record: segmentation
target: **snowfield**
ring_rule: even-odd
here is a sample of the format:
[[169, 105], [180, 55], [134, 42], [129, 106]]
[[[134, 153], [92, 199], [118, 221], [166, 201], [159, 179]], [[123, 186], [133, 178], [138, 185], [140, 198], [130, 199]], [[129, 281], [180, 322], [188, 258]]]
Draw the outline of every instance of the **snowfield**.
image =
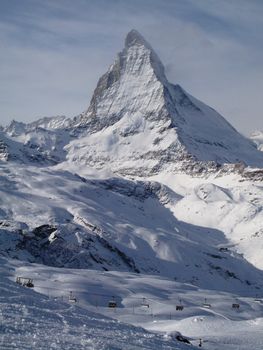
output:
[[[73, 305], [59, 298], [48, 297], [18, 285], [8, 279], [6, 275], [6, 266], [1, 258], [1, 280], [0, 284], [1, 292], [0, 300], [1, 334], [0, 343], [1, 349], [98, 349], [112, 350], [116, 349], [161, 349], [168, 350], [175, 349], [182, 350], [188, 348], [177, 341], [171, 336], [167, 335], [166, 337], [159, 333], [148, 332], [142, 328], [129, 325], [113, 319], [109, 312], [107, 316], [98, 314], [74, 304]], [[47, 285], [51, 286], [51, 280]]]

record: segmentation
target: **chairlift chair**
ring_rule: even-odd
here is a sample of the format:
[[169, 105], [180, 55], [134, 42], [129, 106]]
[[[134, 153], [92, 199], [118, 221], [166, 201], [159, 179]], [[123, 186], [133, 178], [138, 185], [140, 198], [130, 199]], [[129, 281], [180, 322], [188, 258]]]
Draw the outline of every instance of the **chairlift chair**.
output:
[[182, 300], [180, 298], [179, 300], [179, 304], [176, 305], [176, 311], [183, 311], [184, 307], [182, 304]]
[[69, 297], [68, 301], [69, 299], [69, 302], [76, 303], [77, 302], [77, 298], [74, 296], [72, 291], [70, 291]]
[[147, 304], [146, 298], [143, 298], [141, 305], [142, 307], [146, 307], [149, 308], [150, 306], [148, 302]]
[[21, 277], [16, 277], [16, 283], [20, 285], [22, 285]]
[[32, 288], [34, 287], [33, 280], [34, 279], [23, 277], [17, 277], [16, 279], [16, 283], [20, 285], [25, 287]]
[[184, 307], [183, 305], [176, 305], [176, 311], [183, 311]]
[[201, 305], [205, 308], [211, 309], [210, 308], [213, 306], [209, 303], [207, 303], [207, 299], [205, 297], [204, 303]]
[[112, 297], [112, 298], [108, 303], [108, 307], [111, 308], [116, 308], [117, 306], [117, 304], [114, 297]]

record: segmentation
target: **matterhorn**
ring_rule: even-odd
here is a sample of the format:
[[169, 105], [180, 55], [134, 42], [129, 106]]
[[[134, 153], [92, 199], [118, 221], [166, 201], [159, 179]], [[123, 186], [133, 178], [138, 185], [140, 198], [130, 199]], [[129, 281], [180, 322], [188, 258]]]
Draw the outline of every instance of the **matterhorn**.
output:
[[201, 171], [205, 169], [216, 169], [224, 164], [241, 162], [249, 166], [263, 166], [263, 154], [258, 151], [253, 143], [240, 134], [220, 115], [214, 110], [187, 93], [180, 85], [169, 83], [165, 75], [164, 67], [157, 55], [148, 43], [136, 30], [132, 30], [126, 37], [124, 49], [117, 56], [115, 61], [104, 75], [100, 78], [87, 111], [76, 117], [73, 123], [74, 127], [83, 128], [85, 137], [81, 141], [77, 140], [68, 147], [68, 158], [98, 168], [110, 167], [114, 172], [125, 175], [146, 175], [155, 174], [164, 170], [175, 171], [182, 170]]

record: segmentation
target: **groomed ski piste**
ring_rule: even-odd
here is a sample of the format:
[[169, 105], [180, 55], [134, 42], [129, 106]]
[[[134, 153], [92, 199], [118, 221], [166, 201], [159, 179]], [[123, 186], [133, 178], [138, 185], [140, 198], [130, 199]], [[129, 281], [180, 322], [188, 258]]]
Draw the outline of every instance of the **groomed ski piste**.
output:
[[[12, 275], [18, 267], [1, 259], [0, 276], [0, 314], [1, 326], [0, 349], [101, 349], [109, 349], [113, 350], [122, 349], [161, 349], [170, 350], [174, 349], [183, 350], [189, 348], [176, 340], [177, 333], [170, 333], [150, 332], [140, 327], [121, 322], [110, 312], [106, 312], [100, 314], [86, 302], [71, 304], [66, 298], [62, 298], [64, 293], [61, 289], [58, 294], [58, 288], [54, 288], [51, 276], [52, 272], [37, 270], [42, 267], [35, 265], [32, 272], [30, 266], [22, 267], [23, 272], [40, 276], [36, 282], [40, 285], [33, 290], [12, 281]], [[42, 282], [46, 277], [47, 272], [50, 278], [46, 284]], [[81, 278], [77, 284], [80, 289]], [[68, 271], [69, 277], [74, 271]]]
[[[258, 350], [262, 349], [263, 339], [263, 300], [255, 295], [245, 296], [229, 293], [201, 289], [190, 284], [179, 283], [163, 277], [123, 272], [107, 272], [91, 270], [56, 268], [1, 258], [1, 265], [1, 349], [122, 349], [188, 349], [198, 347], [201, 339], [202, 348], [212, 350], [221, 349]], [[16, 276], [31, 277], [34, 282], [34, 288], [28, 288], [15, 283]], [[188, 339], [192, 344], [185, 344], [175, 339], [181, 333], [184, 339]], [[108, 306], [111, 300], [117, 304], [113, 309]], [[240, 306], [233, 309], [233, 304]]]

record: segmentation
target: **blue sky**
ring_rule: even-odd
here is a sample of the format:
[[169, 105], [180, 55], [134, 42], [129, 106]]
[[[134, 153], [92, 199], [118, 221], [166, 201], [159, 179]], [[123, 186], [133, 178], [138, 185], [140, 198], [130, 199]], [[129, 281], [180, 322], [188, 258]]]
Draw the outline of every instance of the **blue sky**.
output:
[[262, 42], [263, 24], [263, 0], [93, 0], [0, 0], [0, 123], [6, 125], [12, 119], [23, 121], [31, 121], [43, 116], [61, 115], [74, 116], [87, 109], [93, 91], [100, 75], [104, 73], [112, 62], [117, 52], [121, 50], [125, 36], [130, 29], [135, 28], [149, 41], [162, 60], [169, 80], [182, 86], [193, 95], [216, 109], [241, 132], [247, 134], [256, 129], [263, 129], [262, 97], [263, 85], [263, 46]]

